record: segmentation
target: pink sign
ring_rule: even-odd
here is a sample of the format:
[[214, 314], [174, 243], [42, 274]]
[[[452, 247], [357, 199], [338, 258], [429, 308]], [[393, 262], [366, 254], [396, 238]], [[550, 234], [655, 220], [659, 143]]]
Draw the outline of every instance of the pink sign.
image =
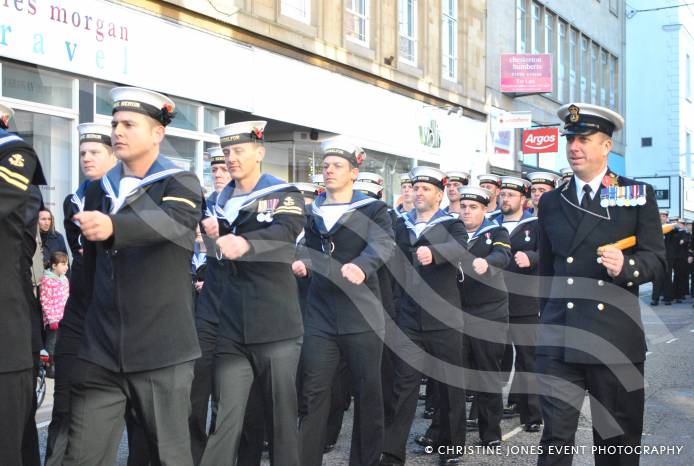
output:
[[553, 90], [552, 67], [552, 54], [501, 54], [501, 93], [551, 93]]

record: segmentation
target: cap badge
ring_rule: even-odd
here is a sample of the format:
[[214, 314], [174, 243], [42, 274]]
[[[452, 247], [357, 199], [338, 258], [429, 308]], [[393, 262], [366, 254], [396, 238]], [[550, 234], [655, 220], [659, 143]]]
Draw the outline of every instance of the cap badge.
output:
[[568, 108], [569, 114], [569, 121], [572, 123], [577, 123], [580, 119], [580, 109], [576, 105], [572, 105]]

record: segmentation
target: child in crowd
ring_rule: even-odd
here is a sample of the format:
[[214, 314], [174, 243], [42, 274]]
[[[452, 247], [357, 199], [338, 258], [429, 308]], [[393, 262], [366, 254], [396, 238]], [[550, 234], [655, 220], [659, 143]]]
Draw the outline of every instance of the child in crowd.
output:
[[60, 251], [56, 251], [51, 253], [49, 261], [49, 269], [47, 269], [42, 279], [40, 297], [43, 315], [43, 324], [46, 330], [46, 342], [45, 347], [52, 359], [54, 353], [57, 334], [59, 324], [63, 317], [65, 306], [69, 293], [69, 283], [66, 275], [69, 266], [68, 261], [68, 255]]

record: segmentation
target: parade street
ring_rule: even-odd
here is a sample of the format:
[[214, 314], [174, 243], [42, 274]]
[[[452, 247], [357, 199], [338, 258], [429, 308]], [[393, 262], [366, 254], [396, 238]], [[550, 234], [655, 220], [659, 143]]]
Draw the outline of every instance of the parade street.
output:
[[[641, 465], [691, 465], [693, 450], [689, 440], [694, 429], [694, 311], [691, 297], [682, 303], [669, 306], [646, 307], [652, 288], [648, 285], [641, 290], [644, 323], [649, 340], [649, 350], [646, 366], [646, 406], [644, 420], [643, 446], [658, 447], [662, 454], [641, 454]], [[530, 452], [536, 449], [540, 439], [540, 433], [526, 433], [519, 426], [518, 417], [502, 420], [503, 442], [499, 453], [467, 455], [463, 464], [480, 465], [535, 465], [538, 458]], [[574, 459], [574, 465], [594, 465], [592, 451], [592, 431], [590, 425], [588, 404], [586, 402], [576, 436], [577, 453]], [[324, 456], [323, 464], [331, 466], [347, 466], [349, 462], [349, 449], [352, 425], [352, 408], [345, 417], [341, 435], [334, 451]], [[425, 431], [429, 422], [421, 417], [424, 402], [420, 402], [408, 445], [408, 465], [436, 465], [436, 456], [418, 455], [411, 453], [417, 446], [413, 441], [414, 437]], [[44, 450], [52, 400], [50, 391], [43, 406], [37, 414], [42, 453]], [[127, 460], [127, 445], [124, 439], [120, 446], [118, 465], [125, 465]], [[477, 433], [468, 431], [467, 441], [473, 450], [478, 439]], [[667, 447], [676, 452], [681, 447], [680, 453], [667, 453]], [[266, 454], [262, 466], [270, 465]]]

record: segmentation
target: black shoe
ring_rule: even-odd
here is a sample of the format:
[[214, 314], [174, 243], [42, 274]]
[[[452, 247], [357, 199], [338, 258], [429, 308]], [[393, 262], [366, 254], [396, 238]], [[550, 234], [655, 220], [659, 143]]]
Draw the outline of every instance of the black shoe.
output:
[[503, 412], [503, 418], [506, 419], [514, 417], [519, 415], [520, 414], [519, 409], [517, 404], [512, 404], [504, 407]]
[[425, 419], [431, 419], [434, 417], [435, 411], [434, 409], [430, 408], [424, 410], [423, 415], [422, 417]]
[[462, 457], [454, 455], [439, 455], [439, 465], [442, 466], [459, 465], [462, 461]]
[[540, 432], [541, 428], [541, 424], [539, 423], [531, 423], [529, 424], [525, 424], [523, 427], [524, 431], [529, 432]]
[[656, 306], [660, 303], [658, 301], [652, 300], [650, 304], [652, 306]]
[[419, 435], [415, 437], [415, 443], [423, 447], [430, 447], [434, 446], [434, 440], [430, 438], [425, 435]]
[[478, 419], [468, 419], [466, 422], [466, 426], [469, 428], [477, 428], [478, 426]]
[[335, 449], [335, 444], [326, 444], [324, 447], [324, 453], [328, 453]]
[[380, 466], [404, 466], [404, 463], [397, 458], [387, 453], [383, 453], [380, 460], [379, 465]]

